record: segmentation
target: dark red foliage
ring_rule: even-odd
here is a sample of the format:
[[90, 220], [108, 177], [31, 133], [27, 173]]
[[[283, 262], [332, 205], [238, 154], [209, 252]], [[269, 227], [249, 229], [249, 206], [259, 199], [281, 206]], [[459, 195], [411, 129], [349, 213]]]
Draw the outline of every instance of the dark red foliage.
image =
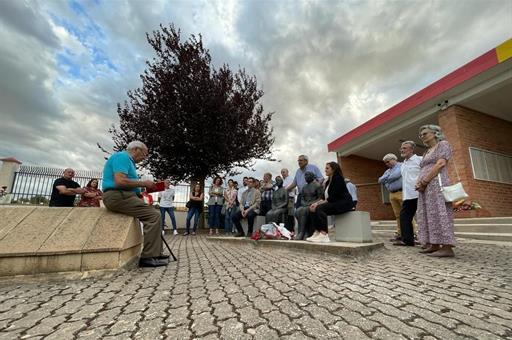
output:
[[256, 77], [248, 75], [243, 69], [235, 73], [231, 71], [228, 65], [224, 65], [217, 70], [212, 66], [209, 51], [203, 47], [202, 38], [192, 35], [186, 42], [181, 42], [180, 32], [172, 25], [165, 27], [160, 24], [160, 29], [147, 36], [147, 40], [156, 52], [156, 57], [147, 62], [147, 68], [141, 76], [143, 87], [127, 92], [129, 99], [122, 105], [118, 103], [118, 112], [120, 119], [119, 128], [111, 127], [116, 150], [123, 149], [131, 140], [141, 140], [148, 146], [150, 153], [145, 165], [158, 179], [167, 177], [177, 180], [193, 178], [202, 178], [225, 172], [230, 173], [234, 167], [248, 167], [257, 159], [270, 159], [271, 148], [274, 141], [270, 124], [272, 113], [265, 113], [262, 106], [259, 102], [264, 93], [257, 88]]

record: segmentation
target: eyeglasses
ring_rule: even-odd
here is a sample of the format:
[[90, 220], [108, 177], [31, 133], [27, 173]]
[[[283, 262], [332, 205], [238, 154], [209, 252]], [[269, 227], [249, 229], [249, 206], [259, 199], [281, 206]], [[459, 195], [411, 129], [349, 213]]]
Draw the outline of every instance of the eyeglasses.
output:
[[425, 137], [427, 134], [432, 133], [431, 131], [427, 131], [427, 132], [420, 133], [418, 137], [421, 138]]

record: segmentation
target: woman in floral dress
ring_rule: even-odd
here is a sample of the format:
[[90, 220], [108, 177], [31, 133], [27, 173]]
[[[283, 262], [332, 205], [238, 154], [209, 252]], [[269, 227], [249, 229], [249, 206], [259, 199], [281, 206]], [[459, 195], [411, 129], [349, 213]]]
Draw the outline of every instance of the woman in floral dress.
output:
[[419, 192], [418, 205], [418, 209], [416, 215], [420, 242], [428, 247], [420, 252], [422, 252], [434, 257], [453, 257], [454, 253], [452, 248], [456, 243], [454, 232], [452, 203], [445, 201], [439, 183], [438, 174], [440, 175], [443, 186], [449, 185], [449, 180], [447, 172], [447, 162], [452, 158], [452, 149], [449, 143], [444, 140], [444, 136], [439, 126], [435, 125], [425, 125], [420, 128], [419, 137], [428, 148], [420, 164], [420, 173], [416, 187]]

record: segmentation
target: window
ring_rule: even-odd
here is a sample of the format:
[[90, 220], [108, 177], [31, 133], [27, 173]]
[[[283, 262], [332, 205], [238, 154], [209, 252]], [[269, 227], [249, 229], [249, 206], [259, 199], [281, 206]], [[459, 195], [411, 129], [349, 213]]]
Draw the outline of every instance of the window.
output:
[[469, 149], [474, 179], [511, 184], [512, 184], [512, 156], [470, 147]]

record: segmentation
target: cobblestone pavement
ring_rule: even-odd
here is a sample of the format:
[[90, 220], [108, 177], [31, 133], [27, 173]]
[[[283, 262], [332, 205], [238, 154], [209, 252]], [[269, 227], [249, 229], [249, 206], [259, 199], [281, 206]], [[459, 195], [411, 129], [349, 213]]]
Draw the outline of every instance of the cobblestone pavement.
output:
[[348, 258], [267, 248], [263, 249], [208, 241], [204, 236], [188, 237], [168, 237], [180, 261], [165, 268], [124, 271], [109, 278], [61, 282], [0, 283], [0, 339], [160, 339], [304, 339], [308, 338], [361, 339], [512, 339], [512, 246], [468, 243], [462, 242], [456, 249], [457, 257], [452, 259], [433, 259], [417, 253], [418, 249], [387, 247], [363, 258]]

